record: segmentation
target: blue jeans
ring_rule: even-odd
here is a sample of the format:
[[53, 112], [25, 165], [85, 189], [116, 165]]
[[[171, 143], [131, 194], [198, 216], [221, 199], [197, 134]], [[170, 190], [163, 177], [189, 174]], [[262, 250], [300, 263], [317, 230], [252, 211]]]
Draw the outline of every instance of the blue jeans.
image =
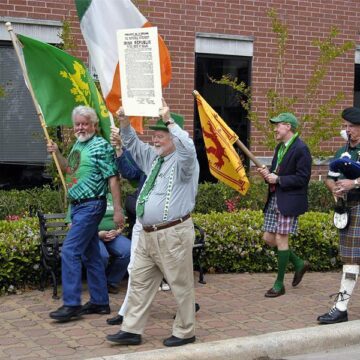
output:
[[[131, 241], [123, 235], [119, 235], [111, 241], [106, 242], [100, 241], [100, 254], [105, 267], [106, 268], [107, 282], [109, 285], [116, 286], [120, 283], [124, 276], [127, 270], [127, 267], [130, 261], [130, 257]], [[111, 257], [110, 263], [109, 261], [110, 255]]]
[[86, 268], [88, 285], [90, 296], [90, 302], [94, 304], [105, 305], [109, 303], [104, 265], [100, 257], [100, 251], [98, 233], [98, 225], [105, 213], [106, 207], [106, 200], [92, 200], [81, 204], [71, 206], [71, 227], [62, 246], [61, 258], [62, 262], [62, 273], [63, 301], [65, 306], [76, 306], [81, 305], [82, 277], [82, 262]]

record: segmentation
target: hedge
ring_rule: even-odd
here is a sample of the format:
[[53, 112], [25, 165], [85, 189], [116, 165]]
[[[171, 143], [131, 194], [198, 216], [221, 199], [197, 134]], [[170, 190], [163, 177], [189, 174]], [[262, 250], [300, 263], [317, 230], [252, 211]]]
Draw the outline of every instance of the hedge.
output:
[[40, 273], [39, 268], [40, 254], [39, 245], [40, 241], [38, 219], [36, 218], [26, 218], [14, 221], [0, 221], [0, 293], [8, 292], [12, 292], [17, 288], [39, 284]]
[[[227, 213], [193, 214], [194, 221], [206, 230], [206, 254], [204, 268], [209, 271], [218, 272], [258, 272], [275, 271], [277, 267], [276, 257], [273, 251], [264, 245], [262, 238], [263, 215], [261, 211], [246, 210], [237, 212]], [[37, 218], [25, 218], [15, 221], [0, 220], [0, 292], [5, 293], [24, 286], [37, 286], [39, 282], [39, 259], [40, 255], [38, 222]], [[310, 261], [314, 271], [324, 271], [338, 268], [341, 264], [337, 255], [338, 238], [336, 230], [332, 225], [332, 214], [311, 212], [303, 215], [299, 218], [299, 233], [291, 239], [291, 245], [299, 255]]]
[[[194, 212], [206, 214], [212, 211], [219, 212], [235, 211], [242, 209], [260, 210], [263, 208], [267, 194], [267, 187], [265, 183], [256, 179], [251, 179], [251, 186], [246, 196], [241, 196], [232, 189], [221, 183], [209, 183], [199, 184], [199, 188]], [[37, 188], [29, 190], [12, 190], [8, 191], [0, 190], [0, 220], [12, 215], [18, 215], [23, 216], [29, 214], [33, 209], [33, 212], [38, 209], [45, 213], [50, 213], [63, 212], [63, 192], [51, 189], [49, 186], [42, 188]], [[326, 188], [323, 182], [315, 181], [311, 181], [309, 188], [309, 211], [328, 212], [333, 208], [333, 200], [331, 194]], [[122, 188], [123, 198], [135, 189], [126, 181], [122, 180]]]
[[[271, 248], [264, 245], [261, 228], [263, 224], [263, 212], [248, 210], [230, 213], [194, 214], [195, 222], [206, 230], [206, 249], [205, 268], [217, 272], [258, 272], [275, 271], [277, 267], [276, 256]], [[338, 240], [337, 230], [332, 225], [332, 213], [323, 213], [309, 212], [299, 217], [299, 230], [297, 235], [290, 238], [290, 245], [296, 253], [311, 262], [313, 271], [323, 271], [335, 269], [340, 266], [340, 261], [337, 256]]]

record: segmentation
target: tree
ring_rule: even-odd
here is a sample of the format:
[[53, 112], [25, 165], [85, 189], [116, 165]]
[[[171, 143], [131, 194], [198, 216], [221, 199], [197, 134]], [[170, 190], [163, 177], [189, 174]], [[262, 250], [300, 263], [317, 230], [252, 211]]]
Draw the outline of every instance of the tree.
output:
[[[320, 85], [327, 76], [331, 64], [348, 51], [354, 49], [355, 45], [353, 41], [346, 41], [339, 45], [335, 42], [340, 32], [336, 27], [332, 27], [325, 38], [313, 41], [312, 45], [316, 46], [319, 52], [319, 56], [307, 84], [302, 98], [287, 96], [285, 90], [285, 57], [288, 40], [288, 27], [280, 20], [276, 10], [270, 9], [267, 14], [271, 21], [272, 28], [277, 40], [277, 63], [275, 83], [274, 88], [267, 89], [267, 118], [271, 118], [283, 112], [294, 112], [295, 105], [304, 104], [302, 112], [299, 117], [301, 125], [299, 131], [309, 146], [312, 153], [315, 157], [323, 157], [329, 154], [320, 148], [320, 144], [336, 136], [341, 122], [341, 116], [333, 111], [344, 98], [344, 93], [340, 91], [328, 100], [321, 102], [319, 98]], [[243, 108], [247, 111], [250, 122], [262, 134], [261, 143], [271, 149], [275, 146], [275, 142], [269, 122], [260, 121], [258, 114], [252, 108], [251, 88], [244, 83], [228, 75], [223, 75], [220, 80], [210, 79], [216, 83], [226, 85], [234, 89]]]

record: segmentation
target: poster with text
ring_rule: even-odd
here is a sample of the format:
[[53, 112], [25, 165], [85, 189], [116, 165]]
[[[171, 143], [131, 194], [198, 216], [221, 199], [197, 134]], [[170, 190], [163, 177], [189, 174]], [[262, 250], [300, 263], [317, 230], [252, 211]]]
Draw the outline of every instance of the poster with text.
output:
[[117, 30], [117, 37], [119, 56], [119, 62], [121, 78], [121, 94], [124, 111], [126, 116], [144, 116], [155, 117], [159, 115], [159, 109], [162, 105], [162, 93], [159, 51], [157, 27], [147, 27], [149, 28], [126, 29]]

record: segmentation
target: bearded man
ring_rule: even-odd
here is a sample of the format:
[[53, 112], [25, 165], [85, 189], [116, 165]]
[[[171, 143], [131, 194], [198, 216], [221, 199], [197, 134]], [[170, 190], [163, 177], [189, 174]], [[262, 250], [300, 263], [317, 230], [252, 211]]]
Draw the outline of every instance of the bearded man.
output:
[[[118, 177], [114, 159], [114, 151], [110, 144], [101, 137], [96, 135], [98, 120], [95, 110], [86, 106], [77, 106], [72, 113], [72, 117], [75, 135], [77, 139], [67, 159], [61, 154], [57, 145], [53, 141], [47, 145], [49, 153], [55, 152], [62, 170], [66, 175], [66, 180], [68, 188], [68, 200], [71, 206], [71, 227], [63, 243], [61, 255], [63, 306], [49, 314], [51, 318], [60, 322], [68, 321], [81, 315], [94, 313], [103, 314], [110, 314], [109, 300], [107, 288], [107, 283], [104, 266], [100, 254], [98, 231], [98, 226], [106, 211], [106, 195], [110, 186], [113, 199], [114, 214], [113, 219], [116, 225], [121, 227], [124, 221], [120, 201], [120, 190]], [[90, 294], [90, 301], [81, 307], [82, 273], [82, 263], [86, 267], [88, 286]]]
[[142, 226], [136, 248], [132, 270], [130, 290], [121, 330], [118, 333], [106, 336], [108, 340], [122, 345], [135, 345], [141, 343], [141, 338], [150, 310], [151, 305], [162, 279], [166, 278], [175, 297], [178, 307], [172, 330], [172, 336], [164, 340], [164, 346], [181, 346], [195, 341], [195, 307], [192, 250], [195, 238], [194, 226], [190, 214], [195, 205], [195, 198], [198, 186], [199, 168], [194, 144], [188, 133], [182, 130], [183, 120], [180, 116], [171, 115], [165, 101], [159, 111], [160, 118], [155, 125], [149, 126], [153, 131], [153, 147], [139, 140], [134, 130], [129, 124], [129, 120], [123, 113], [119, 114], [123, 144], [130, 153], [137, 165], [148, 176], [137, 199], [136, 213], [137, 217]]

